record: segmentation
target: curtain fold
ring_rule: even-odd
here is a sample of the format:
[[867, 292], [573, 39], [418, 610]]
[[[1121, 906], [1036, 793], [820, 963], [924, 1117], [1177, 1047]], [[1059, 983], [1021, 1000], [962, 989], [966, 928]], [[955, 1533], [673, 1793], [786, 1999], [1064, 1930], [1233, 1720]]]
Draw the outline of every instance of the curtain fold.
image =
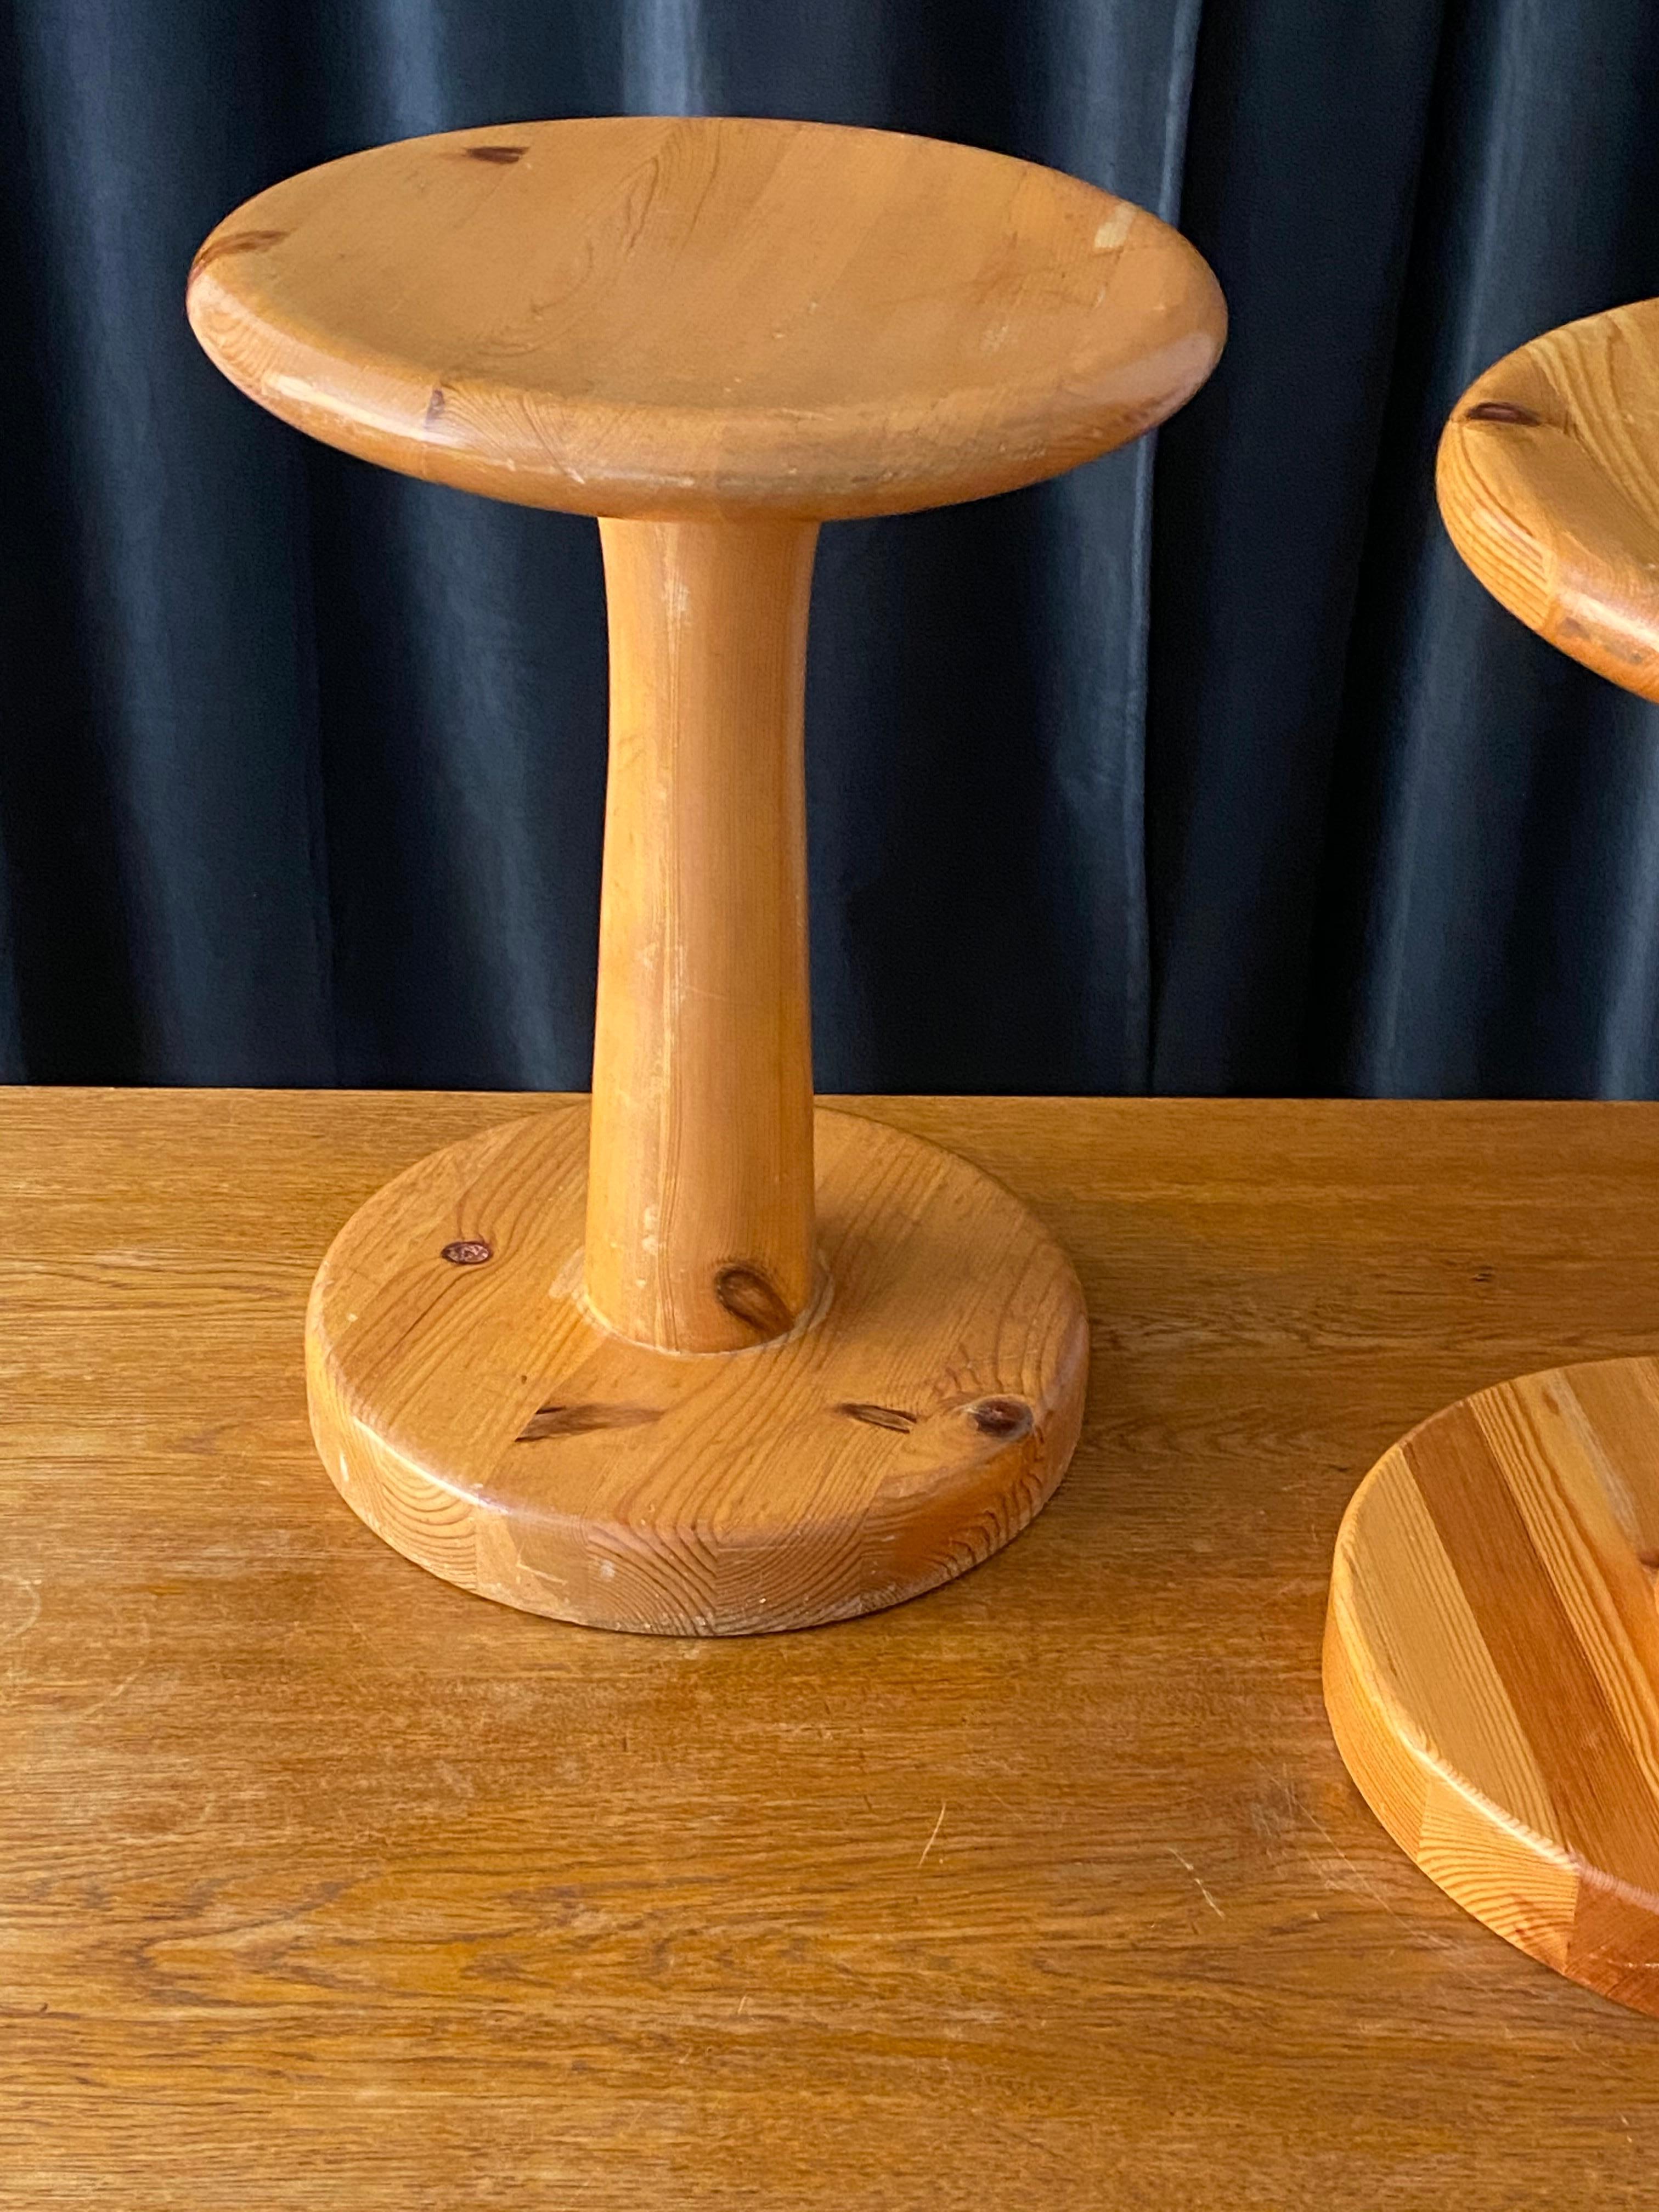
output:
[[939, 514], [825, 529], [815, 586], [808, 733], [817, 1076], [823, 1089], [1650, 1092], [1659, 1086], [1659, 733], [1652, 712], [1553, 655], [1488, 601], [1445, 544], [1432, 505], [1433, 440], [1462, 385], [1491, 359], [1548, 324], [1659, 289], [1659, 28], [1647, 0], [0, 0], [1, 290], [13, 313], [12, 463], [0, 537], [0, 1078], [36, 1080], [580, 1085], [588, 1075], [604, 778], [605, 611], [594, 528], [393, 477], [306, 443], [235, 395], [194, 348], [181, 309], [190, 253], [220, 216], [279, 175], [380, 139], [495, 120], [619, 110], [800, 114], [953, 136], [1073, 170], [1181, 221], [1222, 277], [1233, 335], [1212, 386], [1158, 437], [1035, 490]]
[[1602, 0], [1571, 11], [1515, 0], [1474, 0], [1449, 14], [1424, 162], [1379, 472], [1350, 645], [1342, 721], [1344, 760], [1326, 836], [1327, 964], [1312, 1066], [1332, 1086], [1403, 1093], [1652, 1095], [1659, 1073], [1651, 948], [1659, 922], [1659, 713], [1558, 655], [1502, 611], [1462, 568], [1438, 523], [1432, 499], [1433, 450], [1447, 411], [1478, 371], [1542, 329], [1659, 289], [1659, 21], [1647, 0]]

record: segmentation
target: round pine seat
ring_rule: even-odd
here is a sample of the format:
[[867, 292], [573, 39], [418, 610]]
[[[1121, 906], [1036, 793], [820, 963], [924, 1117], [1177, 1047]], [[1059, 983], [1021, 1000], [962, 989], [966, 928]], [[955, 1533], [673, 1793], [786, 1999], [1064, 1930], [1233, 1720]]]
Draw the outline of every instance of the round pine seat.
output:
[[1072, 177], [989, 152], [897, 133], [761, 119], [602, 118], [472, 130], [380, 146], [289, 178], [239, 208], [205, 240], [191, 271], [188, 312], [205, 349], [249, 397], [314, 437], [397, 470], [523, 504], [614, 517], [860, 517], [952, 503], [1050, 477], [1127, 441], [1169, 416], [1204, 381], [1222, 345], [1225, 313], [1216, 283], [1197, 252], [1156, 217]]
[[1471, 386], [1453, 411], [1441, 440], [1437, 479], [1441, 510], [1453, 543], [1475, 575], [1511, 614], [1561, 650], [1626, 690], [1659, 701], [1659, 299], [1605, 312], [1543, 333], [1495, 364]]

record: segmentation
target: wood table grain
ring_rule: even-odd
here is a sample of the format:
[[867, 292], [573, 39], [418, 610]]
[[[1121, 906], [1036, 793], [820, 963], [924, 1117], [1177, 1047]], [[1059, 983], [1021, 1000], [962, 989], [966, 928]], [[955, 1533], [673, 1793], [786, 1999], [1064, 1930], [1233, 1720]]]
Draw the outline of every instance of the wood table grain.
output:
[[1353, 1484], [1410, 1421], [1479, 1384], [1550, 1363], [1651, 1349], [1659, 1335], [1659, 1108], [1641, 1105], [882, 1101], [866, 1109], [964, 1152], [1032, 1204], [1077, 1260], [1095, 1326], [1091, 1407], [1071, 1475], [1027, 1534], [962, 1583], [888, 1613], [792, 1638], [690, 1643], [606, 1635], [513, 1613], [430, 1579], [377, 1542], [333, 1495], [306, 1434], [300, 1328], [310, 1273], [344, 1215], [421, 1152], [523, 1109], [501, 1097], [13, 1091], [0, 1097], [0, 2204], [179, 2208], [453, 2207], [1050, 2209], [1633, 2206], [1650, 2203], [1659, 2131], [1659, 2028], [1560, 1979], [1468, 1920], [1393, 1849], [1345, 1777], [1320, 1705], [1319, 1643], [1331, 1541]]

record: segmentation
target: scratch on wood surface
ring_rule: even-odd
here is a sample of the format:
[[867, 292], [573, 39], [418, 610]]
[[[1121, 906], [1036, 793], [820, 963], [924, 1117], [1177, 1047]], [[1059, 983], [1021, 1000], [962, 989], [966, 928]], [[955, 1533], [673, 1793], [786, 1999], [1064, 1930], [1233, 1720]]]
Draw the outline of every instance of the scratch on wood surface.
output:
[[7, 1575], [0, 1579], [22, 1594], [22, 1601], [17, 1609], [21, 1617], [12, 1620], [0, 1620], [0, 1644], [12, 1642], [27, 1634], [39, 1620], [42, 1609], [38, 1582], [22, 1576]]
[[1170, 1856], [1188, 1874], [1209, 1909], [1218, 1917], [1225, 1917], [1224, 1910], [1192, 1863], [1173, 1846], [1166, 1846]]
[[[1348, 1870], [1360, 1893], [1388, 1915], [1416, 1934], [1424, 1948], [1439, 1955], [1449, 1969], [1464, 1980], [1485, 1987], [1480, 1973], [1466, 1960], [1455, 1938], [1440, 1934], [1401, 1911], [1342, 1847], [1329, 1830], [1305, 1805], [1302, 1808], [1304, 1817]], [[1340, 1894], [1346, 1887], [1309, 1853], [1305, 1858], [1328, 1889]], [[1500, 2020], [1494, 2024], [1507, 2040], [1513, 2040], [1515, 2030], [1510, 2023]]]
[[[1405, 1917], [1383, 1892], [1340, 1845], [1327, 1826], [1310, 1810], [1303, 1807], [1304, 1816], [1349, 1872], [1359, 1890], [1392, 1917], [1401, 1920]], [[1340, 1893], [1346, 1887], [1310, 1858], [1310, 1862], [1328, 1888]]]
[[91, 1703], [74, 1712], [71, 1717], [78, 1723], [97, 1714], [120, 1699], [148, 1667], [148, 1648], [140, 1658], [120, 1679], [93, 1699]]
[[918, 1861], [918, 1867], [924, 1863], [937, 1840], [942, 1828], [947, 1808], [946, 1803], [942, 1802], [933, 1828], [924, 1845]]

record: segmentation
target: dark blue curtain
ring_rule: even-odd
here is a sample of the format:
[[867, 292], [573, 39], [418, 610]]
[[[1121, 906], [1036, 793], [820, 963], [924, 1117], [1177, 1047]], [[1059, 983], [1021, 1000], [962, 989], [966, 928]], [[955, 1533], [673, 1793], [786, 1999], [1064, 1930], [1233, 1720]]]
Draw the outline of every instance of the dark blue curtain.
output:
[[1232, 343], [1210, 388], [1161, 436], [1049, 486], [968, 508], [825, 531], [817, 580], [809, 707], [817, 1069], [823, 1089], [1649, 1093], [1659, 1088], [1659, 734], [1651, 711], [1551, 653], [1483, 597], [1443, 538], [1431, 490], [1437, 428], [1470, 376], [1538, 329], [1659, 289], [1659, 10], [1646, 0], [0, 0], [0, 297], [8, 306], [6, 486], [0, 518], [0, 1077], [40, 1080], [581, 1085], [588, 1070], [604, 764], [604, 610], [594, 528], [390, 477], [308, 445], [240, 399], [194, 349], [181, 310], [190, 254], [221, 215], [280, 174], [374, 141], [466, 124], [609, 110], [768, 112], [897, 126], [987, 144], [1075, 171], [1177, 220], [1212, 260], [1231, 302]]

